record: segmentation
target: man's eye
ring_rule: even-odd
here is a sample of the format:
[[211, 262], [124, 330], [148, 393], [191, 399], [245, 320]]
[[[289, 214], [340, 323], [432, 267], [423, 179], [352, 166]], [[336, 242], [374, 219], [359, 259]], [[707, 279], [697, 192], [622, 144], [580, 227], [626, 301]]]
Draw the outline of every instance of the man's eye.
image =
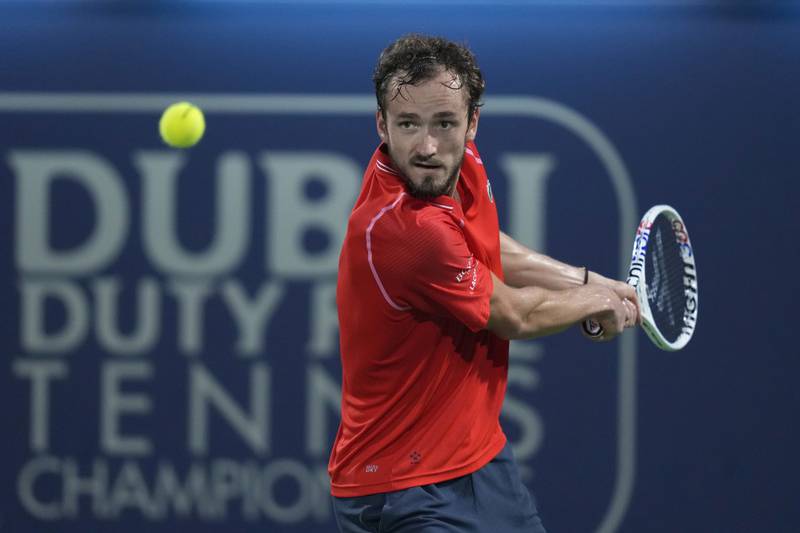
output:
[[441, 121], [440, 126], [443, 129], [449, 129], [453, 127], [454, 125], [455, 124], [451, 121]]
[[410, 129], [412, 126], [413, 128], [413, 123], [410, 121], [402, 121], [398, 123], [398, 126], [402, 129]]

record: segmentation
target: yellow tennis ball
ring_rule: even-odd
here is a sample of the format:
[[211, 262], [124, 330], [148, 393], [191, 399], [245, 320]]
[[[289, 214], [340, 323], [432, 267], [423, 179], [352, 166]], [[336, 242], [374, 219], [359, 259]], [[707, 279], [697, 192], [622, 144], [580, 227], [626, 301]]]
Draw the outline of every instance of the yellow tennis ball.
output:
[[179, 102], [169, 106], [162, 115], [159, 124], [160, 134], [164, 142], [170, 146], [178, 148], [187, 148], [196, 144], [203, 136], [205, 129], [205, 122], [203, 113], [199, 108], [187, 102]]

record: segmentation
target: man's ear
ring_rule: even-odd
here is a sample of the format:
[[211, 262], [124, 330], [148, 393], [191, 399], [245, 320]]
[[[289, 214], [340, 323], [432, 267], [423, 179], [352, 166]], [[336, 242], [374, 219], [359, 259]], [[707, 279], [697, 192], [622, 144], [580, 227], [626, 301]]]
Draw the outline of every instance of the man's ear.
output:
[[383, 113], [380, 109], [376, 111], [376, 124], [377, 132], [382, 142], [387, 143], [388, 141], [388, 134], [384, 117]]
[[476, 137], [478, 126], [480, 112], [480, 108], [476, 107], [471, 116], [468, 127], [466, 138], [467, 142], [472, 142]]

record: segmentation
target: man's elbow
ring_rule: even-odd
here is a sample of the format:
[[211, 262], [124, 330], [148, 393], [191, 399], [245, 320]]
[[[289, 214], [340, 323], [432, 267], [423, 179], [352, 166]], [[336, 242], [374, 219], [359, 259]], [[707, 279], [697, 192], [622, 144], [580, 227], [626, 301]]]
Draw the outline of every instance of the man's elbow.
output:
[[490, 317], [486, 328], [491, 331], [500, 338], [507, 340], [514, 340], [528, 338], [527, 334], [529, 329], [523, 317], [521, 316], [512, 309], [496, 310], [494, 311], [507, 311], [505, 312], [493, 312]]
[[542, 318], [538, 312], [539, 308], [546, 298], [546, 291], [532, 288], [512, 289], [498, 281], [495, 285], [495, 291], [492, 295], [490, 317], [486, 328], [505, 340], [529, 339], [543, 335], [539, 330], [543, 326], [537, 318]]

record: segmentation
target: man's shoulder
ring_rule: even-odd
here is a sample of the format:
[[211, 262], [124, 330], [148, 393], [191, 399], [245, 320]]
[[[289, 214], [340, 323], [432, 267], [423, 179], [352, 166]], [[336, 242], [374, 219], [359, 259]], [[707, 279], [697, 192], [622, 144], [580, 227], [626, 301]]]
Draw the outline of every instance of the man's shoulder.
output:
[[393, 203], [392, 215], [386, 219], [412, 232], [436, 232], [456, 224], [453, 214], [454, 208], [448, 201], [425, 200], [414, 197], [404, 191]]
[[452, 215], [454, 207], [446, 201], [425, 200], [414, 197], [404, 190], [400, 190], [391, 195], [381, 195], [372, 198], [358, 206], [356, 210], [361, 221], [370, 224], [375, 223], [379, 220], [385, 223], [390, 221], [401, 225], [412, 224], [416, 227], [428, 227], [443, 223], [450, 223], [453, 219]]
[[465, 152], [462, 164], [462, 175], [465, 171], [469, 174], [475, 176], [485, 176], [485, 169], [484, 164], [477, 147], [473, 142], [468, 142], [465, 148]]
[[452, 214], [449, 206], [418, 199], [404, 193], [388, 210], [379, 212], [378, 216], [374, 217], [367, 227], [366, 233], [374, 254], [379, 255], [395, 260], [399, 257], [416, 258], [417, 262], [438, 257], [448, 246], [463, 239], [462, 231]]

